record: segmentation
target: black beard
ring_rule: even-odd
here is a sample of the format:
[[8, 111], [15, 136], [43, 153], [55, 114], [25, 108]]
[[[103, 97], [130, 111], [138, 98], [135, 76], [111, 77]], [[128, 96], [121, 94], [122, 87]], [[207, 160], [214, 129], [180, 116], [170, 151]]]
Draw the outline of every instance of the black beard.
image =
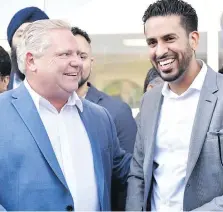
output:
[[78, 88], [81, 88], [88, 80], [90, 76], [90, 75], [89, 73], [88, 77], [85, 78], [81, 77], [80, 81], [78, 83]]
[[25, 79], [25, 75], [22, 73], [21, 72], [18, 67], [17, 58], [16, 49], [17, 48], [12, 46], [11, 51], [11, 58], [12, 72], [16, 73], [16, 74], [19, 78], [19, 79], [23, 81]]
[[[182, 60], [177, 74], [173, 76], [166, 78], [168, 77], [163, 77], [160, 71], [156, 69], [156, 68], [153, 64], [153, 66], [157, 71], [158, 75], [165, 81], [168, 82], [172, 82], [180, 80], [183, 76], [187, 70], [193, 55], [193, 53], [189, 45], [188, 44], [187, 48], [184, 53], [183, 58]], [[178, 54], [174, 53], [175, 57], [175, 60], [176, 58], [179, 62], [179, 58]], [[163, 56], [158, 59], [163, 59], [167, 57], [168, 56]]]

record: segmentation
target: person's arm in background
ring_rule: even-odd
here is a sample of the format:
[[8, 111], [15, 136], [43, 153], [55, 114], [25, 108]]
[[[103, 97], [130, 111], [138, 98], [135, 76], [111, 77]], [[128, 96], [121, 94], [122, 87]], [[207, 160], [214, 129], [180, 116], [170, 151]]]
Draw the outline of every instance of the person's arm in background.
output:
[[136, 123], [134, 117], [133, 119], [131, 108], [125, 103], [123, 103], [119, 109], [118, 107], [118, 111], [114, 119], [114, 121], [117, 133], [121, 148], [125, 150], [130, 153], [133, 153], [137, 129]]

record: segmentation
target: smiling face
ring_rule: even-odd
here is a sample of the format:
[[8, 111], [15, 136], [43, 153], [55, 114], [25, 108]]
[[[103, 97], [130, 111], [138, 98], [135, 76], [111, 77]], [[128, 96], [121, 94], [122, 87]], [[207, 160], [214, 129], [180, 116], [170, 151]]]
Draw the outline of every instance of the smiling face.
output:
[[46, 97], [52, 96], [50, 97], [68, 98], [72, 93], [78, 89], [78, 82], [80, 79], [83, 65], [78, 50], [76, 41], [70, 30], [66, 29], [54, 29], [48, 33], [50, 44], [50, 46], [44, 51], [42, 56], [38, 57], [33, 56], [29, 52], [27, 55], [28, 66], [28, 70], [26, 75], [28, 82], [31, 77], [32, 79], [32, 84], [39, 93]]
[[170, 16], [158, 16], [152, 17], [147, 20], [145, 24], [145, 34], [147, 42], [149, 49], [149, 58], [151, 62], [154, 67], [158, 72], [161, 78], [165, 81], [172, 82], [181, 79], [185, 74], [188, 70], [193, 60], [195, 60], [194, 50], [197, 45], [196, 39], [194, 39], [193, 32], [188, 35], [185, 30], [182, 26], [180, 16], [172, 15]]

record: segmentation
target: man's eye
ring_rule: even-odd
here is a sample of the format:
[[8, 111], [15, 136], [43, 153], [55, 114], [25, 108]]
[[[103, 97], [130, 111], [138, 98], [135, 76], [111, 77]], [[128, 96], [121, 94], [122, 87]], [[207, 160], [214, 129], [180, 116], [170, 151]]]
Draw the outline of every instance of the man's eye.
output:
[[148, 44], [148, 46], [153, 47], [157, 44], [156, 43], [155, 41], [149, 41]]
[[85, 56], [81, 56], [79, 57], [84, 60], [88, 57]]
[[170, 37], [166, 38], [166, 41], [173, 41], [175, 39], [173, 37]]
[[69, 53], [63, 53], [61, 54], [59, 55], [61, 56], [69, 56]]

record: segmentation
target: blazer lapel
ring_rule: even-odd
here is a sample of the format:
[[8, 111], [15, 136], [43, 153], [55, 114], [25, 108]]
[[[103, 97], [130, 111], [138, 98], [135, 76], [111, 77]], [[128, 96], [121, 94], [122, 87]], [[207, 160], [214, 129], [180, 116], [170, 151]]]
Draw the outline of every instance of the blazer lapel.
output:
[[144, 109], [143, 107], [144, 112], [145, 113], [141, 114], [141, 119], [145, 119], [141, 122], [145, 135], [144, 140], [145, 157], [144, 162], [144, 170], [145, 176], [147, 176], [145, 179], [145, 186], [144, 199], [146, 200], [148, 196], [150, 188], [150, 184], [153, 170], [154, 146], [155, 147], [156, 136], [158, 124], [159, 116], [162, 104], [163, 98], [161, 91], [163, 86], [160, 86], [156, 88], [153, 88], [153, 96], [149, 95], [148, 94], [147, 104], [146, 102]]
[[199, 156], [209, 127], [214, 109], [217, 101], [217, 96], [213, 94], [218, 91], [217, 82], [217, 75], [213, 70], [208, 67], [208, 71], [200, 94], [200, 97], [194, 122], [191, 137], [189, 151], [187, 167], [186, 176], [186, 184], [194, 168]]
[[[105, 187], [104, 183], [105, 183], [103, 166], [102, 161], [102, 157], [100, 148], [98, 140], [98, 134], [94, 131], [96, 127], [96, 123], [95, 122], [96, 120], [90, 118], [91, 111], [89, 111], [89, 109], [86, 103], [85, 104], [85, 100], [83, 100], [83, 107], [84, 105], [83, 112], [81, 112], [78, 108], [79, 113], [84, 125], [90, 141], [93, 155], [94, 167], [95, 175], [96, 173], [97, 186], [99, 194], [99, 199], [101, 208], [99, 209], [103, 210], [105, 206], [105, 208], [107, 208], [105, 205], [104, 194], [106, 194], [108, 193], [104, 191]], [[110, 199], [108, 195], [106, 199]]]
[[19, 88], [13, 91], [12, 96], [12, 103], [23, 121], [29, 130], [33, 137], [44, 157], [56, 175], [66, 188], [68, 189], [65, 179], [61, 170], [50, 141], [44, 126], [39, 115], [37, 110], [31, 97], [24, 85], [23, 83]]

